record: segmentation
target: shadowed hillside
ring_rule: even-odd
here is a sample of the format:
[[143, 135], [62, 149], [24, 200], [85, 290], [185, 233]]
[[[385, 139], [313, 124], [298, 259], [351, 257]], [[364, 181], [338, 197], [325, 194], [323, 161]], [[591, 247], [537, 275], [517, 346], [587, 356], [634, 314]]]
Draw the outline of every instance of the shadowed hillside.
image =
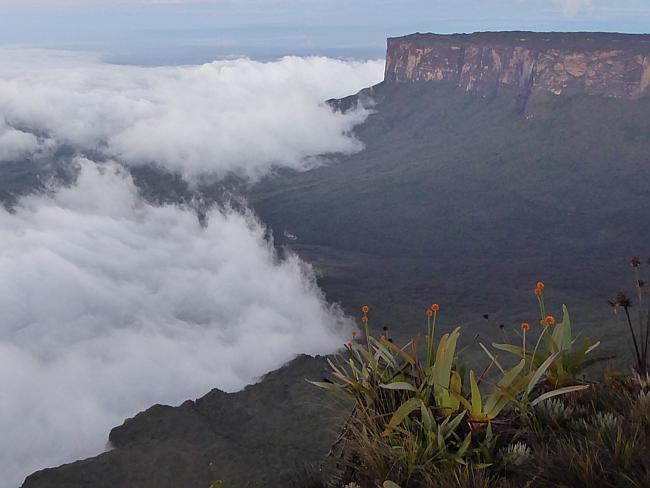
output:
[[[606, 299], [630, 280], [627, 268], [628, 257], [647, 250], [650, 228], [646, 225], [650, 179], [650, 97], [634, 101], [580, 95], [560, 97], [539, 93], [530, 100], [526, 115], [516, 115], [514, 94], [505, 89], [492, 99], [469, 94], [443, 83], [382, 84], [334, 104], [344, 109], [357, 101], [374, 104], [375, 113], [356, 132], [367, 148], [361, 153], [306, 173], [269, 180], [255, 188], [251, 198], [257, 211], [281, 241], [285, 231], [298, 238], [284, 241], [322, 271], [320, 282], [331, 300], [340, 301], [351, 311], [367, 301], [395, 329], [412, 329], [422, 321], [419, 310], [434, 300], [464, 314], [451, 317], [489, 336], [502, 323], [509, 325], [524, 319], [531, 303], [524, 293], [538, 278], [552, 284], [556, 294], [549, 297], [555, 307], [560, 298], [572, 302], [577, 321], [606, 334], [612, 324], [601, 322], [608, 309]], [[481, 317], [489, 313], [489, 323]]]
[[262, 486], [286, 486], [287, 480], [298, 478], [304, 470], [320, 464], [337, 436], [336, 427], [345, 408], [305, 381], [306, 377], [317, 378], [324, 374], [326, 364], [324, 360], [301, 356], [280, 370], [267, 375], [262, 382], [235, 394], [228, 394], [215, 390], [195, 401], [187, 401], [177, 408], [157, 405], [139, 414], [111, 432], [110, 439], [114, 449], [95, 458], [36, 473], [25, 481], [23, 488], [39, 487], [76, 488], [90, 486], [94, 488], [154, 488], [207, 487], [220, 478], [228, 481], [227, 487]]

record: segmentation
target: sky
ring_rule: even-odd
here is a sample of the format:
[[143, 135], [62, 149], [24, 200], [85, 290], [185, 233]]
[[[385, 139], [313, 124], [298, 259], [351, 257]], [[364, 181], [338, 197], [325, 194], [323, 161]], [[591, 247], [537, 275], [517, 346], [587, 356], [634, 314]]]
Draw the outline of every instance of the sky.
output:
[[645, 33], [650, 29], [650, 3], [646, 0], [295, 0], [210, 0], [196, 1], [174, 0], [0, 0], [0, 44], [24, 45], [63, 49], [88, 50], [102, 54], [105, 60], [117, 63], [155, 65], [200, 63], [223, 58], [244, 56], [263, 60], [274, 59], [286, 55], [323, 55], [342, 58], [377, 59], [385, 54], [385, 37], [402, 35], [418, 31], [444, 33], [493, 30], [610, 31]]

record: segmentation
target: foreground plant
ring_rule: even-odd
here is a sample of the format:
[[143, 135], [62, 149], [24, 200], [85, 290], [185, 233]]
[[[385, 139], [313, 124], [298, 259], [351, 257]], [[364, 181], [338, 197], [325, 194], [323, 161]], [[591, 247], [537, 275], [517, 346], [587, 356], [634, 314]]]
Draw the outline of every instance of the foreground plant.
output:
[[638, 301], [636, 319], [632, 318], [631, 310], [633, 306], [632, 300], [628, 298], [624, 292], [619, 292], [614, 300], [608, 302], [616, 312], [623, 308], [625, 321], [632, 340], [635, 361], [634, 370], [640, 377], [646, 379], [650, 378], [650, 359], [649, 355], [650, 341], [650, 301], [645, 296], [644, 291], [646, 286], [646, 282], [641, 276], [641, 261], [637, 256], [630, 261], [635, 274], [634, 285]]
[[589, 354], [599, 347], [600, 342], [592, 343], [586, 339], [580, 346], [576, 346], [577, 337], [573, 337], [570, 315], [567, 307], [563, 304], [563, 315], [561, 323], [557, 323], [555, 317], [547, 313], [544, 298], [544, 284], [540, 281], [535, 288], [535, 293], [539, 306], [540, 317], [537, 340], [532, 348], [527, 347], [527, 331], [531, 329], [528, 323], [522, 324], [523, 336], [522, 345], [492, 343], [494, 348], [514, 354], [524, 361], [528, 370], [538, 369], [552, 357], [551, 365], [544, 371], [545, 378], [548, 385], [554, 388], [564, 388], [577, 383], [580, 377], [588, 367], [608, 359], [603, 357], [592, 358]]
[[[426, 311], [427, 325], [424, 361], [419, 357], [418, 338], [401, 347], [384, 336], [377, 339], [371, 334], [368, 307], [362, 307], [365, 345], [354, 340], [346, 345], [347, 355], [329, 363], [334, 381], [314, 382], [319, 387], [344, 394], [354, 401], [354, 409], [339, 440], [343, 460], [351, 473], [347, 480], [366, 483], [376, 479], [390, 480], [401, 485], [448, 472], [456, 467], [468, 465], [481, 469], [497, 464], [499, 448], [512, 458], [521, 448], [507, 448], [514, 433], [523, 420], [521, 414], [547, 399], [587, 389], [588, 385], [566, 385], [565, 371], [575, 371], [574, 359], [566, 355], [571, 338], [567, 312], [566, 328], [556, 337], [549, 334], [556, 350], [545, 356], [541, 351], [527, 352], [525, 342], [517, 351], [523, 358], [511, 368], [505, 369], [486, 348], [492, 362], [479, 374], [461, 367], [456, 352], [461, 333], [459, 328], [443, 335], [436, 346], [435, 330], [440, 307], [436, 304]], [[554, 389], [562, 382], [563, 387]]]

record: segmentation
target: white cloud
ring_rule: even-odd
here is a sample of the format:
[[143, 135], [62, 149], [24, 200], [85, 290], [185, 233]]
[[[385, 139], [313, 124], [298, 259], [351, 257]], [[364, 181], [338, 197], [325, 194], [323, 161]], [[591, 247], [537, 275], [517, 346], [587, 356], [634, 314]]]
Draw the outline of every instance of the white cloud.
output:
[[[13, 488], [32, 471], [96, 454], [104, 448], [109, 428], [154, 403], [177, 403], [203, 394], [215, 387], [235, 391], [299, 353], [328, 353], [339, 347], [350, 326], [338, 310], [327, 305], [309, 270], [296, 256], [280, 261], [264, 237], [264, 229], [250, 214], [211, 210], [206, 228], [201, 228], [193, 211], [175, 206], [152, 207], [141, 200], [126, 170], [114, 162], [97, 166], [80, 157], [82, 170], [76, 185], [47, 194], [24, 197], [13, 214], [0, 209], [0, 427], [0, 488]], [[276, 166], [305, 169], [321, 154], [358, 151], [361, 145], [349, 133], [368, 112], [334, 113], [321, 102], [328, 98], [348, 95], [382, 79], [382, 62], [351, 62], [320, 58], [287, 58], [267, 64], [243, 59], [175, 68], [147, 68], [104, 64], [90, 55], [47, 51], [0, 48], [0, 162], [32, 157], [47, 158], [58, 145], [72, 147], [81, 155], [89, 153], [127, 165], [154, 163], [193, 179], [207, 174], [217, 177], [233, 172], [256, 180]]]
[[40, 150], [41, 144], [36, 136], [30, 133], [14, 129], [6, 124], [4, 119], [0, 114], [0, 161], [6, 161], [19, 158], [24, 154], [34, 154]]
[[192, 178], [207, 174], [221, 176], [233, 172], [255, 179], [265, 174], [274, 166], [303, 169], [314, 162], [314, 156], [335, 152], [348, 153], [360, 150], [361, 144], [349, 134], [351, 129], [368, 115], [362, 110], [346, 114], [334, 113], [322, 103], [327, 98], [345, 96], [381, 80], [383, 65], [381, 61], [351, 62], [322, 58], [287, 57], [276, 62], [262, 63], [244, 59], [176, 68], [149, 68], [108, 65], [86, 56], [39, 51], [14, 50], [6, 48], [0, 50], [0, 111], [9, 126], [33, 134], [30, 139], [12, 143], [12, 150], [0, 155], [0, 161], [14, 157], [20, 149], [26, 157], [34, 149], [35, 137], [40, 138], [39, 151], [54, 144], [68, 143], [84, 151], [100, 150], [105, 156], [130, 164], [155, 163]]
[[0, 487], [15, 488], [24, 476], [35, 470], [95, 454], [104, 448], [109, 428], [154, 403], [175, 403], [202, 395], [215, 386], [233, 392], [300, 352], [312, 354], [333, 352], [346, 339], [350, 326], [337, 309], [327, 306], [307, 266], [295, 257], [280, 261], [264, 237], [264, 229], [251, 216], [229, 211], [211, 211], [207, 228], [201, 228], [193, 211], [173, 206], [152, 207], [141, 200], [127, 172], [112, 164], [99, 167], [85, 160], [77, 184], [48, 195], [26, 196], [13, 214], [0, 210], [0, 388]]
[[553, 4], [560, 6], [562, 9], [564, 14], [568, 16], [574, 16], [582, 10], [590, 8], [593, 4], [593, 0], [551, 0]]

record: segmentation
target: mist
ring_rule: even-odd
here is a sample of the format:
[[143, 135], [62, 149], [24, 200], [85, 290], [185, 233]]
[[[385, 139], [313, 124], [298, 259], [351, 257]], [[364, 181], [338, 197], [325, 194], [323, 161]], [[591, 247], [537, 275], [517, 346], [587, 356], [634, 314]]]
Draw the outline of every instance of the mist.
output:
[[279, 261], [256, 218], [227, 210], [211, 210], [206, 228], [201, 228], [193, 211], [173, 206], [154, 207], [142, 202], [127, 172], [115, 165], [99, 167], [84, 160], [77, 184], [48, 196], [31, 196], [22, 200], [15, 214], [1, 211], [0, 272], [0, 383], [3, 389], [0, 404], [0, 470], [3, 474], [2, 486], [16, 486], [29, 471], [97, 453], [104, 448], [108, 431], [122, 420], [155, 403], [177, 404], [216, 387], [233, 392], [292, 358], [296, 353], [319, 354], [332, 352], [342, 344], [351, 328], [338, 309], [325, 303], [308, 266], [295, 257]]
[[215, 62], [199, 66], [151, 68], [105, 64], [91, 56], [46, 51], [0, 48], [0, 139], [4, 142], [0, 161], [46, 155], [62, 145], [72, 146], [82, 154], [95, 153], [131, 165], [154, 164], [192, 179], [205, 176], [222, 177], [232, 173], [255, 181], [277, 166], [303, 170], [323, 161], [315, 156], [335, 153], [350, 154], [363, 148], [351, 134], [352, 128], [362, 122], [369, 113], [362, 108], [343, 114], [334, 112], [323, 102], [330, 98], [348, 96], [383, 79], [383, 61], [354, 62], [315, 57], [309, 58], [287, 57], [274, 62], [263, 63], [245, 59]]
[[300, 354], [324, 354], [336, 351], [349, 336], [352, 325], [335, 304], [328, 304], [316, 284], [313, 270], [294, 255], [279, 259], [265, 229], [250, 211], [212, 207], [202, 226], [193, 209], [178, 205], [153, 206], [141, 198], [129, 172], [131, 165], [152, 164], [184, 176], [189, 181], [235, 174], [252, 182], [280, 167], [304, 170], [316, 164], [326, 164], [332, 154], [354, 152], [362, 147], [350, 131], [369, 114], [363, 107], [344, 115], [331, 111], [322, 101], [352, 93], [381, 79], [381, 62], [351, 62], [320, 58], [287, 58], [271, 63], [237, 60], [176, 68], [145, 68], [108, 65], [89, 55], [2, 48], [0, 60], [0, 168], [4, 161], [49, 160], [60, 147], [73, 148], [67, 164], [79, 174], [73, 183], [22, 197], [11, 211], [0, 208], [0, 388], [0, 488], [15, 488], [32, 471], [91, 456], [105, 450], [109, 429], [155, 403], [175, 405], [216, 388], [235, 392]]

